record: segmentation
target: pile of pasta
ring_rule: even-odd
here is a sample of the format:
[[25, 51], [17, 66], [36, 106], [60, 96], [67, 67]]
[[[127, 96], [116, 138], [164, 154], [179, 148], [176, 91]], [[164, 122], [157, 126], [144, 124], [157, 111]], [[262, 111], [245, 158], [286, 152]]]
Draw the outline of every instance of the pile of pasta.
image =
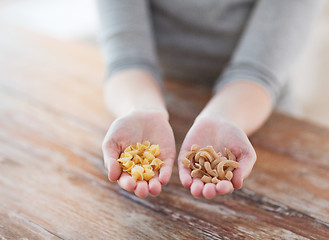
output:
[[233, 170], [238, 167], [239, 163], [237, 162], [235, 157], [229, 149], [225, 148], [225, 152], [226, 156], [223, 156], [220, 152], [216, 153], [213, 147], [209, 146], [202, 148], [196, 144], [191, 146], [191, 151], [187, 152], [184, 158], [181, 160], [185, 167], [190, 168], [192, 177], [200, 178], [205, 183], [217, 183], [221, 180], [231, 180], [233, 177]]
[[160, 154], [160, 150], [159, 145], [150, 145], [150, 141], [146, 141], [142, 143], [138, 143], [135, 145], [131, 145], [126, 148], [122, 154], [121, 152], [120, 158], [117, 160], [120, 164], [123, 169], [123, 171], [129, 173], [136, 181], [140, 180], [140, 181], [144, 180], [147, 181], [151, 179], [155, 175], [154, 171], [158, 171], [162, 167], [163, 163], [157, 156]]

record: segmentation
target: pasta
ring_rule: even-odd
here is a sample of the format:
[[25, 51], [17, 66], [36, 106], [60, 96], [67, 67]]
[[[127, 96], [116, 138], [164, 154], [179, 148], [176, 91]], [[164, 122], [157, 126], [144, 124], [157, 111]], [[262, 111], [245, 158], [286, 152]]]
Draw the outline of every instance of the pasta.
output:
[[229, 149], [225, 148], [225, 153], [226, 157], [221, 154], [223, 153], [216, 153], [212, 146], [209, 146], [202, 148], [196, 144], [191, 146], [191, 151], [187, 152], [184, 157], [181, 161], [183, 165], [187, 168], [191, 169], [191, 176], [196, 178], [200, 178], [205, 183], [217, 183], [222, 180], [231, 180], [233, 177], [233, 171], [237, 168], [239, 164], [236, 160], [236, 158], [232, 152]]
[[148, 181], [154, 177], [155, 173], [154, 171], [159, 171], [163, 164], [163, 161], [156, 157], [160, 154], [160, 149], [159, 145], [151, 145], [149, 141], [146, 141], [142, 143], [138, 143], [135, 145], [131, 145], [126, 148], [121, 154], [119, 159], [117, 160], [120, 164], [124, 172], [126, 172], [132, 176], [136, 181], [144, 181], [142, 180]]

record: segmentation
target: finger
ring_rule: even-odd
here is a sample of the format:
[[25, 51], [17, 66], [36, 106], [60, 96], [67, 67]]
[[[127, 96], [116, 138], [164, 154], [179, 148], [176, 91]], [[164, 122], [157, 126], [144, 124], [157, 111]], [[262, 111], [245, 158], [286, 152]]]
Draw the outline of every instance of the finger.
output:
[[148, 193], [149, 193], [148, 189], [148, 185], [146, 181], [138, 181], [137, 184], [135, 191], [135, 195], [139, 197], [139, 198], [143, 198], [147, 197]]
[[[180, 159], [182, 158], [179, 158], [178, 161], [179, 177], [182, 184], [185, 188], [187, 188], [191, 187], [192, 181], [193, 181], [191, 176], [190, 173], [191, 172], [190, 169], [186, 168], [183, 164]], [[184, 155], [180, 154], [180, 157]]]
[[148, 183], [149, 193], [154, 196], [156, 196], [160, 194], [161, 190], [161, 185], [159, 181], [158, 177], [153, 177], [155, 178], [150, 179]]
[[170, 158], [165, 160], [163, 165], [160, 169], [159, 178], [159, 180], [162, 185], [166, 185], [169, 181], [171, 177], [172, 173], [173, 166], [174, 160], [174, 158]]
[[120, 150], [117, 148], [116, 144], [112, 144], [111, 142], [107, 142], [107, 143], [103, 145], [104, 162], [106, 167], [108, 171], [108, 177], [110, 181], [117, 181], [119, 178], [122, 172], [122, 169], [118, 161], [116, 160], [118, 159]]
[[247, 155], [241, 157], [241, 159], [238, 159], [239, 164], [238, 168], [234, 170], [233, 175], [232, 182], [235, 189], [239, 189], [242, 187], [243, 183], [244, 180], [249, 176], [256, 161], [256, 155], [254, 151], [253, 152]]
[[122, 172], [122, 169], [120, 165], [117, 161], [117, 159], [111, 158], [109, 158], [107, 167], [108, 171], [108, 177], [110, 181], [117, 181], [119, 179]]
[[127, 173], [122, 173], [120, 179], [118, 181], [119, 186], [125, 190], [127, 191], [131, 191], [135, 190], [136, 186], [137, 185], [135, 180], [134, 180], [132, 176], [131, 176]]
[[212, 183], [206, 183], [203, 189], [202, 193], [205, 198], [210, 199], [215, 197], [216, 195], [216, 185]]
[[216, 185], [216, 192], [219, 194], [227, 194], [232, 193], [234, 189], [232, 184], [231, 182], [226, 180], [223, 180], [219, 182]]
[[204, 187], [204, 184], [200, 179], [196, 178], [194, 180], [193, 178], [193, 183], [191, 185], [191, 189], [190, 189], [192, 196], [196, 197], [198, 198], [202, 196], [202, 192]]

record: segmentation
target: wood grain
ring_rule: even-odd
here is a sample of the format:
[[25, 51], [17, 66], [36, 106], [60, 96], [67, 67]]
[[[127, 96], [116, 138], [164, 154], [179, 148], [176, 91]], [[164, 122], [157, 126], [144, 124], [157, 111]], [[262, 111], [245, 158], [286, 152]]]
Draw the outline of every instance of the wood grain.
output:
[[[108, 182], [102, 163], [101, 142], [109, 125], [113, 118], [107, 113], [102, 98], [101, 89], [104, 71], [98, 50], [90, 46], [61, 42], [15, 28], [3, 27], [5, 35], [0, 40], [0, 49], [4, 51], [0, 56], [0, 206], [6, 206], [0, 212], [1, 216], [6, 216], [1, 224], [0, 236], [17, 238], [29, 236], [34, 239], [49, 237], [67, 239], [236, 239], [242, 238], [255, 239], [327, 239], [329, 235], [329, 207], [328, 185], [329, 175], [328, 160], [329, 153], [328, 142], [329, 130], [276, 112], [260, 131], [251, 138], [258, 155], [258, 161], [244, 188], [226, 196], [217, 196], [214, 200], [195, 199], [179, 183], [176, 165], [172, 179], [157, 198], [151, 197], [140, 199], [120, 189], [117, 184]], [[170, 121], [175, 131], [176, 142], [179, 147], [190, 125], [211, 95], [211, 86], [187, 85], [169, 79], [166, 83], [166, 99], [171, 117]], [[21, 224], [16, 232], [8, 228]], [[8, 217], [8, 212], [16, 214], [14, 220]]]
[[37, 225], [31, 222], [30, 220], [23, 217], [19, 214], [1, 205], [0, 208], [0, 239], [4, 240], [15, 239], [28, 239], [43, 240], [47, 239], [51, 240], [62, 239], [58, 237]]

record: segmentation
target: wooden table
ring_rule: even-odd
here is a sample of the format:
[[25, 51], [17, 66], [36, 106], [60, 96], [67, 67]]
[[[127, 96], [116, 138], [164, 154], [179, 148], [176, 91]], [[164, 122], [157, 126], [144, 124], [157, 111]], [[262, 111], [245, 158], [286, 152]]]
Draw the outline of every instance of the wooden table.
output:
[[[108, 182], [103, 166], [101, 142], [112, 119], [105, 109], [102, 96], [102, 84], [104, 70], [99, 51], [93, 46], [63, 42], [0, 23], [2, 33], [0, 41], [0, 239], [245, 239], [329, 239], [329, 130], [276, 112], [261, 130], [251, 138], [258, 155], [258, 161], [244, 188], [226, 196], [217, 196], [214, 200], [196, 199], [191, 196], [188, 189], [183, 188], [178, 179], [176, 166], [172, 179], [159, 196], [140, 199], [120, 189], [117, 184]], [[179, 83], [167, 82], [167, 98], [178, 147], [194, 118], [210, 96], [210, 88], [205, 86], [185, 86]]]

